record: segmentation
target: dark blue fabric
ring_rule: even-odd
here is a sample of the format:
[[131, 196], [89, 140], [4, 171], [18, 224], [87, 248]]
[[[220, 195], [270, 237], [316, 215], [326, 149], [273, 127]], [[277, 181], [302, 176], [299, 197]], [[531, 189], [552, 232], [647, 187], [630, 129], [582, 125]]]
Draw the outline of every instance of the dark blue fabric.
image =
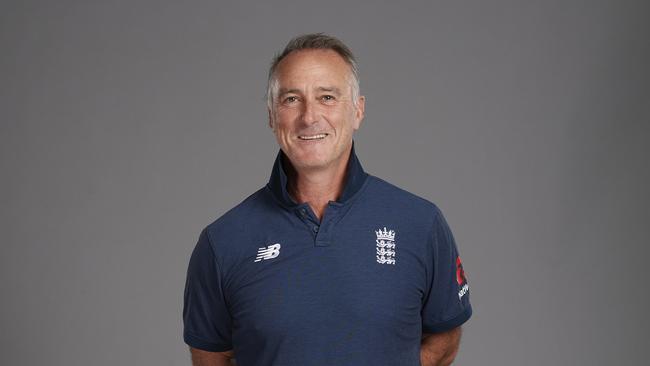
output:
[[[282, 151], [278, 152], [269, 183], [206, 227], [201, 233], [191, 257], [187, 275], [183, 313], [185, 342], [193, 347], [209, 351], [223, 351], [234, 348], [238, 366], [274, 365], [420, 365], [420, 344], [422, 332], [440, 332], [459, 326], [469, 319], [472, 313], [466, 281], [458, 256], [458, 250], [449, 226], [436, 205], [365, 172], [356, 155], [353, 145], [346, 175], [346, 186], [340, 199], [329, 203], [320, 222], [308, 205], [295, 203], [286, 192], [286, 175], [283, 169]], [[277, 256], [267, 254], [279, 244]], [[257, 255], [267, 249], [266, 255]]]

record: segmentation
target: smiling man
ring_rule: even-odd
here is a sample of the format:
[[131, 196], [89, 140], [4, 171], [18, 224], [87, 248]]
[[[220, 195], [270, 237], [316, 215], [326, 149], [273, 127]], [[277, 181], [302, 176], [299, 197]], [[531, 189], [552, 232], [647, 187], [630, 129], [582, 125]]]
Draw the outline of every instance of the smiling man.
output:
[[267, 184], [203, 229], [190, 259], [184, 295], [184, 341], [189, 345], [194, 366], [229, 365], [234, 358], [239, 366], [268, 365], [449, 365], [455, 357], [460, 342], [461, 326], [472, 314], [467, 281], [452, 233], [440, 210], [435, 204], [365, 172], [355, 152], [353, 136], [364, 118], [365, 98], [360, 95], [357, 63], [348, 47], [336, 38], [321, 34], [310, 34], [294, 38], [273, 61], [269, 72], [268, 95], [269, 124], [280, 147]]

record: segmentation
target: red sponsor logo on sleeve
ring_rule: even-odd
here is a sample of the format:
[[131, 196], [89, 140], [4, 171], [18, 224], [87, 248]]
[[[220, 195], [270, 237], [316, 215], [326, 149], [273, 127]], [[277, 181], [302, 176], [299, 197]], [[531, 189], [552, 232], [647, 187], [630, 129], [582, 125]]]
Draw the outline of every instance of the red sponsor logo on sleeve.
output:
[[467, 282], [461, 259], [460, 257], [457, 257], [456, 262], [456, 279], [459, 286], [461, 286]]

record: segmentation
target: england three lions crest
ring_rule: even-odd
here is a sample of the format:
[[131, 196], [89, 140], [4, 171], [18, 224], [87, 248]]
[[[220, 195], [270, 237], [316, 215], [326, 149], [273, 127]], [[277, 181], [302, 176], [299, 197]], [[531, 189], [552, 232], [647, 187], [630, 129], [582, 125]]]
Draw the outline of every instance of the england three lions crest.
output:
[[389, 230], [385, 227], [381, 229], [375, 231], [376, 235], [376, 247], [377, 253], [376, 258], [378, 263], [383, 264], [390, 264], [395, 265], [395, 238], [396, 234], [394, 230]]

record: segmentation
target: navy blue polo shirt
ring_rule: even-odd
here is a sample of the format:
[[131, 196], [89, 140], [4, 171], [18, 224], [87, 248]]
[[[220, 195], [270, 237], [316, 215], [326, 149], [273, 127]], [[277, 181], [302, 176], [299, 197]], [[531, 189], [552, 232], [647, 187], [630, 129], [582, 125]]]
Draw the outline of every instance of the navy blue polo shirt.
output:
[[289, 161], [282, 151], [278, 152], [269, 183], [202, 230], [190, 259], [184, 295], [184, 341], [192, 347], [208, 351], [219, 352], [233, 349], [238, 366], [281, 365], [420, 365], [420, 345], [422, 333], [442, 332], [458, 326], [468, 320], [472, 314], [467, 283], [453, 235], [439, 208], [430, 202], [365, 172], [356, 156], [353, 143], [347, 168], [345, 188], [339, 200], [329, 202], [320, 222], [307, 203], [295, 203], [286, 190], [287, 176], [283, 167]]

